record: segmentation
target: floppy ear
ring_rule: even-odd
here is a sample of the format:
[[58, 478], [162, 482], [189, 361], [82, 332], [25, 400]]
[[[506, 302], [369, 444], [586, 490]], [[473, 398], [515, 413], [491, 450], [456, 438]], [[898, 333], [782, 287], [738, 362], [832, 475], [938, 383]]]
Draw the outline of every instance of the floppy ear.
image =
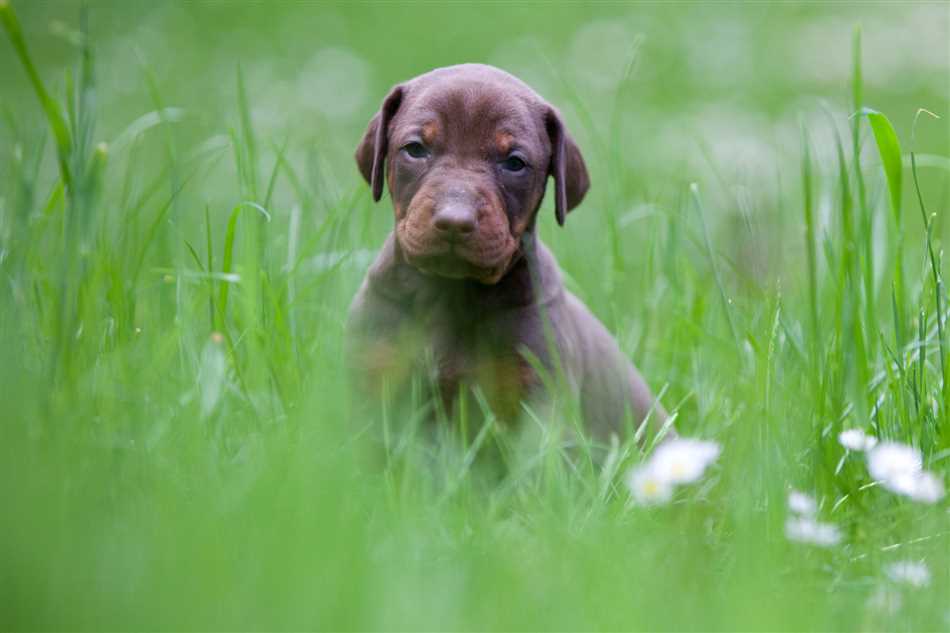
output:
[[364, 135], [356, 150], [355, 157], [361, 173], [372, 189], [374, 201], [381, 200], [385, 180], [384, 173], [385, 160], [388, 150], [388, 128], [391, 121], [399, 107], [403, 96], [403, 86], [395, 86], [384, 100], [380, 109], [372, 118]]
[[581, 202], [589, 187], [589, 176], [580, 150], [567, 132], [557, 111], [550, 107], [545, 116], [545, 123], [551, 142], [552, 152], [549, 173], [555, 180], [555, 204], [556, 218], [559, 225], [563, 226], [566, 214]]

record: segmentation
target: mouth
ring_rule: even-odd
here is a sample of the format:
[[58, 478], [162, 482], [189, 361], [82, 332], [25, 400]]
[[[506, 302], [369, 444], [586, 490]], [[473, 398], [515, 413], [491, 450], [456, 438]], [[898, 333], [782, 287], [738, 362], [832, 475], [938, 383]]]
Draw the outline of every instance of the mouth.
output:
[[470, 279], [485, 284], [495, 284], [503, 275], [514, 254], [505, 257], [500, 261], [485, 264], [472, 262], [463, 251], [462, 245], [458, 241], [444, 242], [444, 247], [439, 249], [436, 253], [429, 252], [425, 253], [414, 252], [410, 249], [403, 248], [406, 261], [412, 266], [425, 274], [451, 279]]
[[455, 279], [459, 279], [477, 276], [484, 269], [480, 266], [471, 263], [460, 253], [456, 242], [448, 242], [444, 249], [440, 249], [441, 252], [432, 254], [416, 254], [406, 253], [407, 261], [416, 268], [425, 273]]

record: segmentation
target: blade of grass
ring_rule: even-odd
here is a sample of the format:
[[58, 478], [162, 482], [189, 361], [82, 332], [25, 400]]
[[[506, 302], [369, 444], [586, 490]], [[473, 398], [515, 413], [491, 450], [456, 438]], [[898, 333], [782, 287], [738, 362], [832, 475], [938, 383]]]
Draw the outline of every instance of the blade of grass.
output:
[[28, 51], [17, 16], [7, 0], [2, 0], [0, 4], [0, 20], [27, 75], [40, 102], [42, 108], [56, 140], [58, 161], [62, 178], [68, 189], [72, 183], [72, 177], [69, 165], [69, 159], [72, 153], [72, 141], [66, 121], [59, 105], [50, 95], [43, 83]]
[[896, 221], [900, 226], [902, 186], [902, 163], [900, 143], [896, 133], [889, 119], [883, 113], [867, 107], [859, 109], [859, 114], [867, 118], [870, 124], [883, 165], [887, 181], [890, 197], [891, 209]]
[[188, 183], [190, 179], [189, 175], [179, 186], [166, 200], [162, 206], [160, 207], [146, 233], [145, 239], [140, 246], [136, 262], [133, 266], [131, 279], [134, 286], [142, 267], [147, 252], [150, 245], [158, 234], [158, 230], [167, 213], [171, 208], [174, 201]]
[[[242, 210], [250, 209], [257, 210], [269, 221], [270, 217], [266, 210], [252, 202], [245, 201], [240, 203], [233, 208], [229, 217], [225, 239], [223, 262], [221, 272], [226, 274], [232, 272], [234, 245], [237, 227], [237, 222], [239, 215]], [[219, 298], [218, 303], [220, 307], [220, 314], [225, 315], [228, 302], [229, 292], [229, 284], [223, 284], [220, 288]]]
[[916, 128], [920, 114], [925, 113], [937, 118], [934, 114], [926, 110], [921, 109], [915, 114], [911, 136], [911, 170], [915, 191], [923, 222], [926, 229], [926, 246], [934, 288], [936, 308], [936, 318], [938, 333], [939, 363], [942, 380], [940, 416], [940, 423], [938, 434], [941, 449], [950, 447], [950, 417], [946, 408], [950, 402], [950, 377], [947, 372], [948, 363], [946, 357], [945, 327], [943, 316], [943, 301], [944, 289], [940, 266], [937, 260], [933, 245], [934, 216], [927, 213], [919, 183], [916, 156], [914, 149]]
[[812, 164], [810, 152], [810, 145], [804, 124], [801, 125], [802, 148], [801, 170], [802, 178], [803, 211], [805, 228], [806, 264], [807, 268], [810, 338], [809, 348], [812, 354], [812, 363], [817, 367], [819, 345], [818, 341], [819, 325], [818, 306], [816, 236], [813, 203], [814, 197]]
[[[210, 213], [210, 208], [206, 203], [204, 216], [205, 224], [207, 269], [208, 273], [213, 271], [213, 237], [211, 228]], [[213, 330], [223, 325], [216, 323], [215, 290], [215, 281], [209, 278], [209, 294], [208, 298], [209, 304], [209, 327]]]
[[870, 123], [877, 147], [884, 169], [890, 197], [890, 204], [896, 228], [896, 247], [894, 269], [894, 312], [897, 349], [903, 349], [904, 335], [904, 327], [905, 285], [903, 268], [904, 230], [901, 206], [902, 192], [902, 164], [900, 143], [892, 124], [884, 114], [870, 108], [864, 107], [859, 111], [859, 115], [866, 117]]
[[[863, 300], [864, 316], [864, 324], [856, 323], [855, 326], [867, 334], [864, 338], [866, 363], [864, 367], [859, 368], [859, 373], [866, 377], [873, 373], [871, 365], [876, 355], [875, 346], [879, 330], [876, 306], [876, 292], [874, 276], [873, 219], [867, 201], [865, 183], [860, 163], [861, 145], [860, 125], [858, 117], [851, 118], [852, 145], [852, 168], [857, 198], [858, 225], [864, 296]], [[856, 26], [853, 35], [852, 46], [853, 63], [852, 88], [853, 111], [857, 112], [862, 108], [863, 94], [861, 28]], [[863, 418], [867, 418], [869, 403], [867, 393], [867, 385], [866, 381], [858, 386], [858, 414]]]
[[689, 187], [690, 193], [699, 217], [702, 230], [703, 241], [720, 297], [723, 309], [735, 347], [736, 354], [740, 354], [741, 347], [738, 333], [733, 318], [729, 303], [721, 277], [712, 249], [705, 218], [705, 211], [699, 193], [697, 183], [691, 183]]

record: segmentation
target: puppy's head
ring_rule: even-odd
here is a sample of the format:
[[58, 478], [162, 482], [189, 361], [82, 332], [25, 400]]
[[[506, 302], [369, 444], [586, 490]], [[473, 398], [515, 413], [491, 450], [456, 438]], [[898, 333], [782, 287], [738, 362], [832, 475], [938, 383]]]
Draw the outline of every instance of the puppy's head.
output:
[[555, 179], [555, 206], [558, 224], [583, 199], [590, 182], [581, 153], [565, 129], [557, 111], [517, 78], [489, 66], [469, 64], [435, 70], [393, 88], [372, 120], [356, 152], [357, 162], [377, 201], [381, 198], [385, 179], [388, 183], [395, 211], [397, 242], [409, 263], [427, 273], [453, 278], [468, 278], [492, 285], [502, 278], [518, 254], [523, 233], [532, 230], [549, 175]]

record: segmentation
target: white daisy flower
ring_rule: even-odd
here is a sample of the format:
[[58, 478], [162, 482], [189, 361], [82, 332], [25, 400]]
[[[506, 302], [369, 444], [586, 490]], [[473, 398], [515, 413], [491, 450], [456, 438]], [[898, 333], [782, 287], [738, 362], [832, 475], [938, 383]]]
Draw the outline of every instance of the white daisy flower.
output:
[[906, 584], [916, 588], [922, 588], [928, 586], [931, 581], [931, 575], [928, 567], [923, 562], [907, 561], [901, 561], [890, 564], [885, 568], [885, 572], [890, 580], [897, 583]]
[[669, 502], [673, 494], [673, 485], [667, 479], [660, 477], [650, 464], [646, 464], [631, 470], [628, 476], [627, 484], [635, 501], [641, 505], [659, 505]]
[[934, 503], [942, 499], [945, 493], [942, 480], [936, 474], [922, 470], [922, 458], [919, 450], [902, 444], [891, 442], [885, 442], [868, 452], [868, 468], [872, 477], [888, 490], [922, 503]]
[[676, 485], [690, 483], [699, 479], [710, 464], [716, 460], [721, 450], [719, 445], [715, 442], [692, 439], [678, 438], [667, 441], [658, 447], [649, 458], [646, 463], [632, 469], [628, 475], [627, 483], [636, 502], [646, 506], [665, 503], [671, 499]]
[[649, 463], [654, 470], [657, 476], [671, 484], [683, 484], [695, 482], [702, 476], [706, 468], [717, 459], [722, 449], [717, 442], [683, 438], [677, 438], [669, 441], [659, 446], [651, 456]]
[[912, 447], [902, 444], [890, 441], [879, 444], [868, 453], [868, 468], [871, 475], [874, 479], [883, 482], [890, 481], [900, 476], [910, 474], [919, 473], [922, 468], [922, 460], [920, 451]]
[[817, 510], [817, 505], [813, 497], [797, 490], [793, 489], [788, 492], [788, 507], [794, 513], [800, 515], [813, 516]]
[[928, 471], [921, 472], [916, 481], [916, 490], [909, 496], [916, 501], [933, 504], [942, 499], [945, 495], [945, 491], [943, 482], [938, 475]]
[[809, 517], [792, 517], [787, 520], [785, 526], [785, 533], [788, 540], [825, 547], [830, 547], [838, 544], [842, 538], [840, 530], [833, 524], [819, 522]]
[[845, 448], [851, 451], [857, 451], [861, 452], [870, 450], [876, 446], [878, 442], [876, 437], [865, 434], [863, 430], [859, 429], [849, 429], [839, 433], [838, 438], [840, 444]]
[[934, 473], [927, 471], [916, 472], [899, 474], [891, 479], [882, 481], [882, 485], [892, 492], [906, 496], [911, 499], [918, 502], [932, 504], [942, 499], [945, 493], [943, 483]]

